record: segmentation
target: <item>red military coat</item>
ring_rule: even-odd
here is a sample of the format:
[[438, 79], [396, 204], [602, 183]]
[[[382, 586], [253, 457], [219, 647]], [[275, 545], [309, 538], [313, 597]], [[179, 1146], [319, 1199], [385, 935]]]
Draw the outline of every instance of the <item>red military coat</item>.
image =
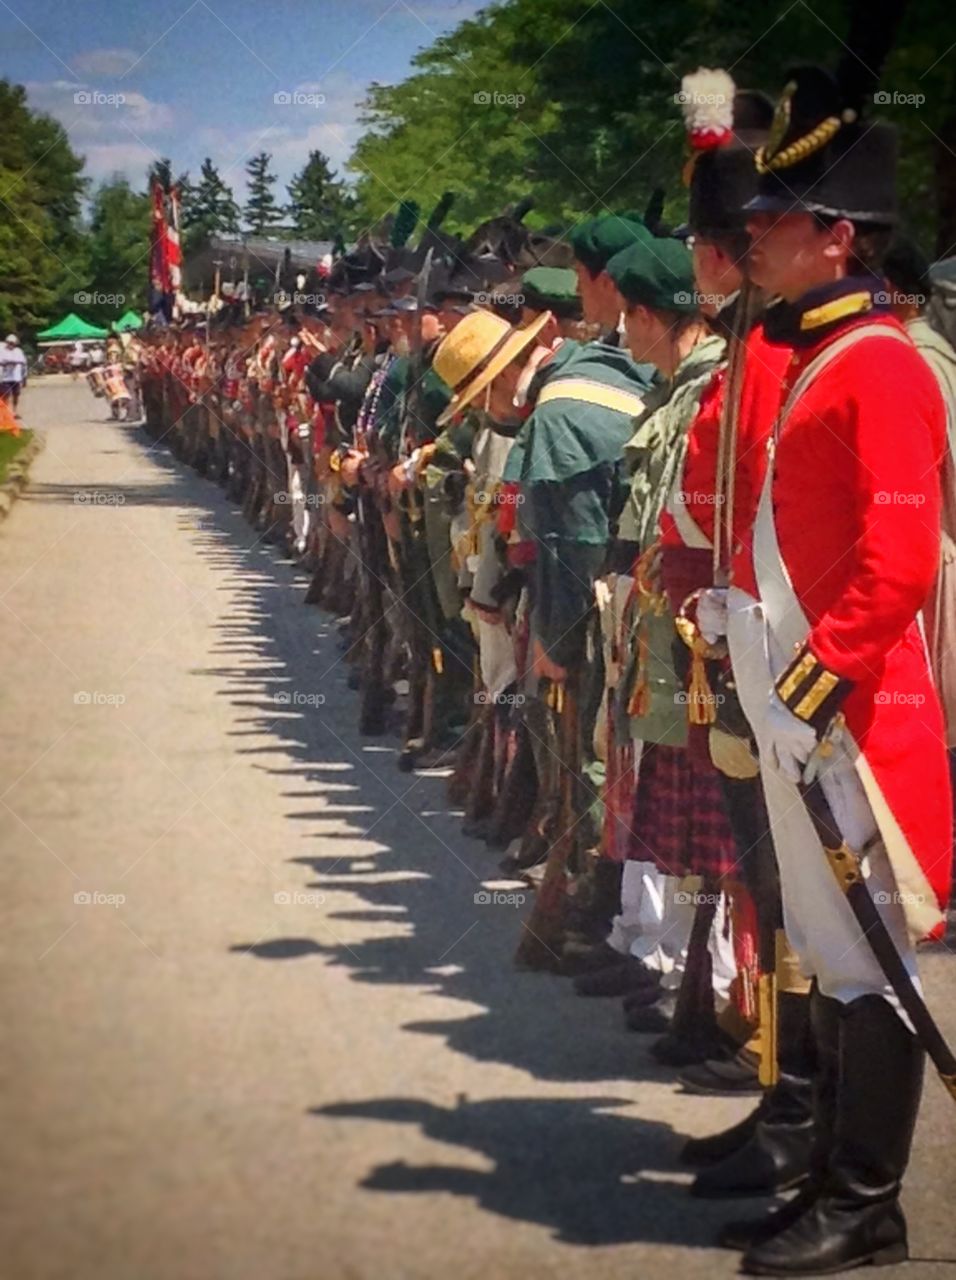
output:
[[[776, 686], [789, 707], [813, 724], [815, 711], [831, 716], [838, 706], [860, 754], [855, 764], [905, 899], [922, 899], [906, 915], [924, 924], [950, 897], [952, 813], [942, 714], [931, 676], [918, 618], [939, 570], [941, 471], [946, 445], [945, 409], [934, 377], [901, 326], [886, 316], [863, 315], [830, 329], [822, 340], [794, 353], [786, 385], [789, 390], [817, 355], [852, 329], [874, 331], [836, 356], [795, 399], [780, 426], [769, 493], [773, 506], [763, 505], [755, 543], [756, 574], [765, 608], [771, 592], [792, 591], [794, 610], [810, 624], [805, 642], [789, 671], [803, 664], [785, 688], [785, 671]], [[776, 544], [761, 536], [761, 522], [769, 512]], [[767, 561], [778, 556], [783, 574]]]

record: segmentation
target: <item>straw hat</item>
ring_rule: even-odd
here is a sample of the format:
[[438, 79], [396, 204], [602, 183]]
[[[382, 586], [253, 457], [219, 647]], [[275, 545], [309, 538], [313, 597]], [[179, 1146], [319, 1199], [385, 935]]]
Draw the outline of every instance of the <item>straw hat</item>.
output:
[[480, 311], [464, 317], [442, 341], [435, 354], [433, 368], [452, 391], [452, 399], [437, 420], [437, 425], [442, 426], [474, 400], [534, 339], [551, 317], [549, 311], [538, 317], [528, 327], [518, 328], [490, 312]]

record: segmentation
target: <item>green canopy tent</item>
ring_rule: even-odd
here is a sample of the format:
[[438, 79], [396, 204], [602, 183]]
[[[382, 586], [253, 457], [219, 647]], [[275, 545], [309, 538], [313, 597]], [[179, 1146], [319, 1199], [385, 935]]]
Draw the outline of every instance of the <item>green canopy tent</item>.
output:
[[142, 317], [133, 310], [129, 310], [113, 323], [112, 327], [115, 332], [126, 332], [140, 329], [143, 324]]
[[107, 336], [107, 330], [90, 324], [74, 313], [70, 313], [57, 324], [37, 333], [36, 337], [38, 344], [51, 344], [102, 339]]

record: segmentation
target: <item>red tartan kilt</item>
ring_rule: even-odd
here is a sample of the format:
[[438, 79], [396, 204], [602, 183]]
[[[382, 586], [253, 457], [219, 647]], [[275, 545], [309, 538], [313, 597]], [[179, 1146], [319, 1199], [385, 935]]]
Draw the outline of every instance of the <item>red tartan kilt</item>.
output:
[[715, 878], [738, 874], [739, 854], [728, 817], [720, 776], [712, 764], [700, 762], [685, 748], [646, 743], [640, 759], [632, 812], [629, 860], [653, 861], [665, 875], [697, 875]]

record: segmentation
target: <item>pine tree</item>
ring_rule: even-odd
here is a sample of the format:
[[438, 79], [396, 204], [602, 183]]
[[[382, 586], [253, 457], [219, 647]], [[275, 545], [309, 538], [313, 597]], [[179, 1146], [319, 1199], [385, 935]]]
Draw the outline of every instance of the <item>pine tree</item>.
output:
[[240, 211], [231, 189], [225, 184], [211, 158], [207, 157], [202, 164], [199, 182], [183, 188], [182, 217], [186, 251], [191, 252], [202, 247], [216, 233], [239, 234]]
[[272, 188], [276, 181], [276, 175], [268, 171], [272, 156], [264, 151], [254, 156], [247, 162], [246, 169], [249, 193], [247, 202], [243, 209], [243, 215], [249, 230], [253, 234], [260, 234], [267, 228], [281, 221], [282, 211], [277, 204]]
[[303, 168], [292, 180], [288, 187], [290, 202], [288, 208], [296, 233], [306, 239], [319, 240], [334, 240], [343, 235], [353, 214], [353, 201], [331, 169], [329, 159], [321, 151], [313, 150]]

